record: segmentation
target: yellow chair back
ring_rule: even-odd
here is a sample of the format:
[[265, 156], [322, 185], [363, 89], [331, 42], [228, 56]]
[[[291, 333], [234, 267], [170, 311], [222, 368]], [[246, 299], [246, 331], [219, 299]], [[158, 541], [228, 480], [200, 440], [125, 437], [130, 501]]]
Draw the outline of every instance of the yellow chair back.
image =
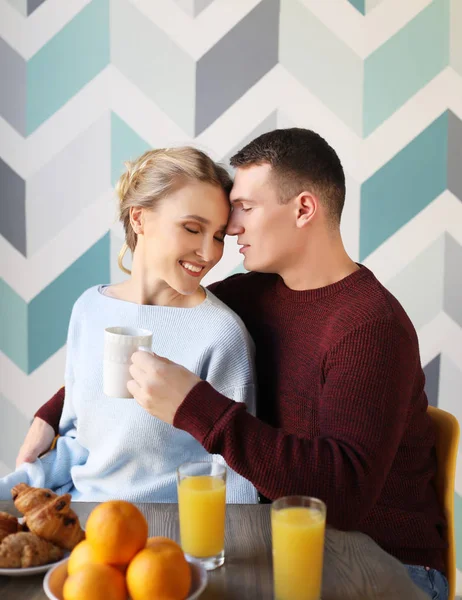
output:
[[445, 558], [446, 570], [449, 586], [449, 600], [455, 600], [456, 572], [456, 556], [455, 533], [454, 504], [456, 465], [460, 430], [458, 421], [453, 415], [439, 408], [428, 406], [428, 412], [435, 426], [436, 440], [437, 465], [436, 486], [439, 501], [447, 521], [447, 537], [448, 547]]

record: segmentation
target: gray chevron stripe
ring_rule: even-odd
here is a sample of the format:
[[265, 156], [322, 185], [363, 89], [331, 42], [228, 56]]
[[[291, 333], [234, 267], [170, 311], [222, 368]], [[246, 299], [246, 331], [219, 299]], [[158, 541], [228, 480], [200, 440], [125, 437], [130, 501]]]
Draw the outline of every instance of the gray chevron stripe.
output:
[[24, 59], [0, 37], [0, 80], [2, 83], [2, 90], [0, 93], [0, 115], [22, 135], [26, 136], [26, 63]]
[[278, 62], [278, 34], [279, 0], [263, 0], [210, 50], [197, 63], [195, 134], [198, 135], [212, 123]]
[[0, 234], [4, 236], [15, 248], [25, 256], [27, 251], [26, 232], [26, 217], [25, 212], [26, 196], [26, 185], [24, 180], [0, 158]]
[[455, 114], [448, 110], [448, 189], [462, 201], [462, 122]]

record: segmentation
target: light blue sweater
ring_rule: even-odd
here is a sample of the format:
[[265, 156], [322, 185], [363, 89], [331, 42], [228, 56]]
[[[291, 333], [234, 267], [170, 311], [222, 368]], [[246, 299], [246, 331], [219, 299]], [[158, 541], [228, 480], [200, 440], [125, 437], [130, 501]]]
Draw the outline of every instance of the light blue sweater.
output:
[[[153, 351], [178, 363], [210, 382], [219, 392], [236, 401], [246, 402], [251, 412], [255, 411], [255, 379], [253, 363], [254, 349], [252, 340], [239, 318], [209, 291], [204, 301], [196, 307], [186, 308], [140, 305], [116, 299], [104, 294], [105, 285], [88, 289], [74, 305], [69, 326], [65, 380], [66, 394], [56, 449], [31, 464], [25, 463], [14, 472], [0, 480], [0, 499], [10, 499], [10, 488], [21, 481], [39, 487], [46, 487], [62, 492], [69, 491], [76, 501], [101, 501], [114, 498], [137, 502], [177, 502], [176, 469], [182, 462], [215, 460], [224, 463], [222, 456], [212, 456], [190, 435], [159, 420], [140, 407], [134, 399], [109, 398], [103, 394], [103, 359], [104, 331], [106, 327], [121, 326], [143, 328], [153, 332]], [[257, 501], [256, 489], [246, 480], [228, 467], [227, 502], [252, 503]]]

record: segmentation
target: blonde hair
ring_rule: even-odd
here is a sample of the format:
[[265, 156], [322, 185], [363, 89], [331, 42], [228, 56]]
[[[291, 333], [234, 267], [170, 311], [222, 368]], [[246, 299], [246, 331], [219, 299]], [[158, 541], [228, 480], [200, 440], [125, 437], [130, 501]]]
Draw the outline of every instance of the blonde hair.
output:
[[127, 274], [132, 274], [129, 270], [123, 266], [123, 258], [128, 248], [133, 254], [137, 241], [137, 235], [132, 227], [130, 219], [130, 207], [153, 209], [158, 202], [189, 181], [199, 181], [221, 187], [228, 195], [232, 186], [232, 180], [224, 167], [216, 163], [203, 152], [192, 147], [179, 147], [174, 148], [150, 150], [146, 152], [136, 160], [125, 163], [126, 171], [117, 182], [116, 189], [119, 199], [119, 206], [120, 220], [123, 224], [125, 232], [125, 242], [119, 254], [118, 261], [119, 268]]

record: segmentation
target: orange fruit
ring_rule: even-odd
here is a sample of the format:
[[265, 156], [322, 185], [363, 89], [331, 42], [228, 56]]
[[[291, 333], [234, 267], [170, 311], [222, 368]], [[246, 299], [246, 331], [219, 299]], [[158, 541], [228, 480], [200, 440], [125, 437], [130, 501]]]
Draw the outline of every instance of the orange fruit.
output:
[[91, 512], [86, 524], [86, 539], [91, 547], [93, 555], [98, 562], [114, 565], [125, 565], [145, 546], [148, 535], [148, 525], [145, 518], [138, 508], [129, 502], [115, 500], [102, 503]]
[[63, 587], [63, 596], [64, 600], [126, 600], [127, 592], [124, 576], [116, 569], [107, 565], [99, 564], [86, 564], [73, 574], [68, 576]]
[[67, 568], [68, 575], [71, 575], [77, 571], [83, 566], [87, 564], [94, 564], [98, 563], [102, 564], [102, 561], [98, 561], [98, 559], [93, 552], [92, 548], [87, 540], [83, 540], [73, 549], [69, 557]]
[[182, 553], [184, 553], [183, 552], [180, 545], [171, 539], [166, 537], [160, 536], [149, 537], [146, 543], [146, 548], [158, 545], [159, 544], [164, 544], [168, 545]]
[[[83, 566], [87, 564], [107, 564], [97, 557], [91, 546], [87, 540], [83, 540], [71, 552], [67, 565], [67, 573], [70, 575], [78, 571]], [[126, 565], [108, 565], [113, 566], [125, 574]]]
[[146, 548], [138, 553], [129, 564], [126, 575], [126, 580], [131, 600], [151, 600], [155, 598], [165, 600], [184, 600], [188, 595], [191, 584], [191, 571], [182, 551], [167, 542], [160, 542]]

